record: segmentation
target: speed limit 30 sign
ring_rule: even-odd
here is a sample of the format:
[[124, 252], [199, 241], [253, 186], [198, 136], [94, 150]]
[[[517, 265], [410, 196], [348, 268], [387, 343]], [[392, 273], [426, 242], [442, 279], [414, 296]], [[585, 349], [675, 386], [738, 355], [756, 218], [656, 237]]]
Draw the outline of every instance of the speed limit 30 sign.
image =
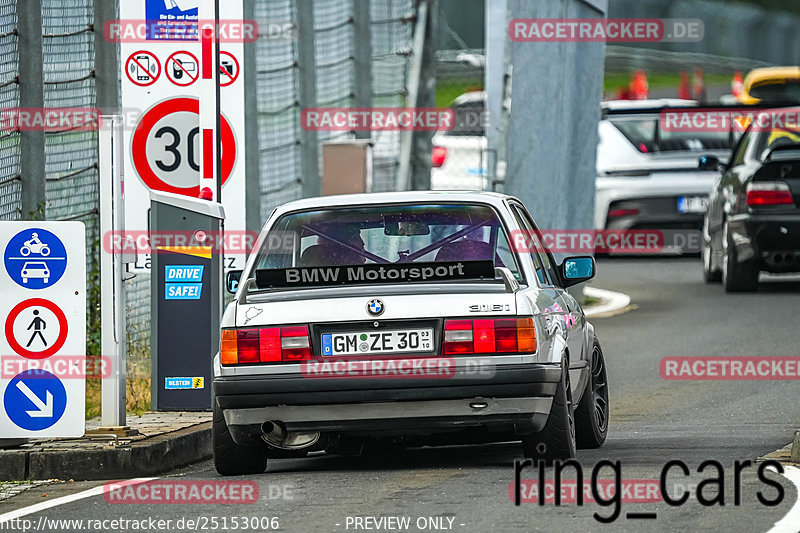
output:
[[[200, 152], [199, 147], [199, 101], [195, 98], [183, 97], [169, 99], [156, 104], [144, 113], [133, 135], [131, 150], [134, 166], [138, 174], [148, 187], [153, 190], [189, 195], [196, 197], [199, 191], [198, 178]], [[236, 144], [233, 130], [223, 115], [221, 119], [221, 175], [223, 184], [229, 179], [236, 162]]]
[[[187, 33], [167, 35], [159, 31], [149, 32], [134, 42], [124, 39], [119, 43], [120, 65], [120, 107], [132, 111], [125, 114], [130, 126], [123, 129], [121, 143], [126, 148], [123, 160], [125, 180], [125, 229], [131, 231], [145, 231], [149, 226], [150, 192], [159, 191], [199, 198], [204, 155], [199, 101], [202, 76], [202, 49], [199, 34], [199, 5], [206, 5], [195, 1], [128, 0], [118, 3], [120, 20], [149, 27], [155, 22], [183, 21]], [[249, 217], [251, 225], [258, 223], [258, 208], [249, 209], [246, 200], [247, 179], [254, 195], [258, 193], [257, 169], [248, 173], [245, 154], [248, 144], [257, 151], [258, 139], [247, 140], [244, 80], [247, 66], [244, 60], [244, 40], [227, 39], [219, 45], [221, 139], [219, 180], [223, 186], [221, 200], [226, 213], [225, 228], [229, 231], [247, 231]], [[219, 3], [219, 18], [224, 21], [246, 20], [243, 0], [227, 0]], [[244, 267], [247, 254], [225, 252], [226, 268], [237, 270]], [[151, 269], [150, 253], [141, 249], [131, 270], [141, 273]], [[259, 117], [252, 115], [247, 120], [257, 121]], [[37, 279], [30, 283], [44, 283]]]

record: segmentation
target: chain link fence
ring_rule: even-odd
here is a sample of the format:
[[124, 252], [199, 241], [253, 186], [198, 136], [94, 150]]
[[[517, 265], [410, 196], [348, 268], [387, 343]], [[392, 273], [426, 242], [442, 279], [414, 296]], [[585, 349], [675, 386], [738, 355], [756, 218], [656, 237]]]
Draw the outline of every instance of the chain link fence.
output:
[[[42, 0], [44, 108], [92, 108], [95, 103], [93, 6], [91, 0]], [[45, 179], [46, 217], [53, 220], [81, 220], [86, 226], [88, 271], [90, 276], [99, 259], [99, 241], [97, 147], [97, 133], [93, 131], [77, 131], [73, 129], [45, 131]]]
[[[319, 0], [314, 2], [314, 41], [316, 72], [316, 102], [300, 102], [298, 98], [298, 44], [296, 40], [263, 35], [258, 39], [256, 56], [259, 134], [259, 156], [261, 221], [265, 220], [275, 206], [301, 197], [300, 144], [301, 123], [300, 116], [303, 107], [348, 107], [353, 105], [355, 72], [354, 9], [369, 9], [372, 56], [372, 100], [375, 107], [398, 107], [405, 104], [406, 82], [413, 30], [413, 0]], [[398, 132], [373, 132], [373, 191], [393, 190], [395, 182], [399, 156], [400, 136]], [[256, 19], [261, 23], [297, 23], [294, 0], [256, 0]], [[319, 143], [355, 138], [352, 132], [321, 132], [317, 133]]]
[[[20, 102], [19, 86], [17, 82], [19, 59], [17, 27], [16, 0], [3, 0], [0, 4], [0, 55], [3, 59], [0, 63], [0, 109], [5, 109], [18, 107]], [[0, 128], [0, 220], [16, 220], [20, 218], [22, 209], [21, 202], [20, 155], [20, 135], [18, 131], [10, 131]]]

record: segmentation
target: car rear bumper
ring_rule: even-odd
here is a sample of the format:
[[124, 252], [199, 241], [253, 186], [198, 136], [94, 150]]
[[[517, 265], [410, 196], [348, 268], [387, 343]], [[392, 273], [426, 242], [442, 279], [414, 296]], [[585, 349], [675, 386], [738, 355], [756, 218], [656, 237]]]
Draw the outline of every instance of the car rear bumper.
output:
[[314, 406], [276, 406], [257, 408], [224, 410], [226, 424], [231, 428], [259, 428], [266, 421], [279, 421], [290, 431], [338, 431], [374, 429], [378, 430], [424, 428], [431, 430], [438, 428], [480, 426], [490, 423], [514, 425], [524, 420], [532, 430], [539, 430], [533, 419], [543, 414], [542, 426], [550, 410], [553, 397], [515, 398], [493, 398], [475, 397], [456, 400], [441, 400], [367, 403], [359, 404], [334, 404]]
[[519, 432], [539, 431], [546, 421], [561, 374], [561, 364], [536, 363], [497, 368], [492, 376], [456, 377], [448, 379], [380, 379], [312, 378], [294, 375], [218, 377], [213, 382], [215, 398], [223, 412], [232, 435], [237, 442], [251, 440], [259, 436], [263, 422], [278, 421], [289, 431], [392, 431], [400, 433], [422, 433], [463, 427], [495, 425], [513, 427]]
[[754, 259], [758, 261], [761, 269], [775, 273], [800, 271], [800, 214], [787, 213], [788, 214], [746, 214], [729, 217], [729, 227], [736, 247], [737, 257], [741, 263]]
[[[609, 210], [637, 210], [638, 214], [618, 217], [606, 218], [606, 229], [622, 229], [626, 230], [637, 229], [701, 229], [704, 213], [680, 213], [677, 208], [678, 196], [669, 196], [654, 198], [643, 198], [615, 201], [610, 204]], [[699, 194], [690, 196], [708, 196]]]

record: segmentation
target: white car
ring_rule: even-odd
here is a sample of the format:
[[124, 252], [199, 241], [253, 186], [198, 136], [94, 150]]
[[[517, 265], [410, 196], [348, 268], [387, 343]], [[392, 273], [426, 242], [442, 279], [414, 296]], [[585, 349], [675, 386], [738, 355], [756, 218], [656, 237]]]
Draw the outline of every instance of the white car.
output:
[[[493, 190], [488, 174], [488, 157], [486, 132], [486, 100], [487, 96], [485, 90], [466, 93], [456, 98], [451, 106], [455, 116], [455, 124], [452, 129], [438, 132], [433, 136], [431, 183], [431, 190]], [[502, 182], [505, 176], [506, 161], [498, 161], [495, 180]]]
[[[229, 291], [238, 278], [236, 297], [223, 314], [220, 352], [214, 360], [213, 409], [214, 460], [218, 473], [229, 475], [264, 472], [269, 458], [305, 456], [310, 451], [354, 452], [367, 441], [382, 438], [411, 445], [444, 436], [497, 441], [521, 440], [525, 457], [551, 459], [575, 457], [577, 447], [600, 447], [606, 438], [609, 409], [605, 363], [599, 343], [578, 302], [564, 289], [593, 277], [595, 265], [592, 256], [569, 258], [558, 266], [550, 253], [535, 244], [541, 236], [523, 204], [513, 197], [493, 193], [428, 191], [331, 196], [300, 200], [279, 207], [271, 214], [260, 236], [261, 247], [249, 257], [244, 271], [228, 273]], [[285, 245], [270, 248], [276, 237]]]
[[703, 133], [662, 131], [658, 116], [665, 110], [691, 110], [697, 106], [697, 102], [681, 100], [609, 101], [602, 104], [602, 118], [598, 125], [597, 172], [594, 223], [596, 229], [640, 230], [690, 230], [699, 232], [713, 183], [720, 174], [716, 164], [703, 167], [700, 162], [702, 156], [714, 156], [708, 161], [728, 161], [736, 136], [735, 132], [711, 132]]

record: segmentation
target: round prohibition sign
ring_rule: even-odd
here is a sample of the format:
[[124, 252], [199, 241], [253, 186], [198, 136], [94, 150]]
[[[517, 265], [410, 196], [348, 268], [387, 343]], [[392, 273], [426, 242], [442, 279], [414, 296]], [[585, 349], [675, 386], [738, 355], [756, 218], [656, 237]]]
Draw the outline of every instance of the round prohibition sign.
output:
[[149, 86], [156, 82], [161, 72], [161, 65], [157, 57], [149, 51], [141, 50], [130, 55], [126, 62], [125, 69], [126, 74], [130, 81], [136, 85], [144, 87]]
[[[68, 323], [65, 314], [57, 305], [50, 301], [42, 298], [32, 298], [19, 303], [12, 309], [7, 318], [5, 324], [5, 334], [10, 347], [18, 354], [29, 359], [43, 359], [51, 356], [57, 352], [64, 344], [66, 340], [68, 332]], [[48, 347], [44, 350], [39, 352], [29, 350], [21, 345], [14, 335], [14, 323], [18, 316], [25, 310], [32, 307], [44, 307], [53, 313], [57, 317], [59, 328], [58, 338]]]
[[[171, 54], [165, 63], [165, 69], [167, 77], [173, 84], [183, 87], [188, 86], [195, 82], [199, 76], [199, 63], [197, 57], [193, 54], [187, 51], [179, 51]], [[177, 81], [184, 78], [184, 81]]]
[[[151, 161], [148, 157], [148, 142], [154, 129], [165, 120], [168, 121], [171, 114], [188, 113], [199, 115], [199, 102], [197, 98], [182, 97], [166, 100], [157, 104], [144, 113], [133, 134], [131, 144], [132, 159], [136, 171], [146, 186], [152, 190], [168, 192], [195, 197], [199, 195], [199, 184], [188, 186], [167, 182], [169, 172], [162, 171], [160, 176], [156, 171], [157, 161]], [[222, 147], [221, 168], [222, 184], [224, 185], [230, 177], [234, 168], [237, 154], [236, 142], [233, 131], [227, 119], [221, 115], [221, 127], [220, 134]], [[173, 136], [171, 146], [175, 158], [175, 146], [183, 146], [189, 142], [189, 138], [177, 138]], [[164, 128], [160, 128], [156, 130], [155, 136]], [[198, 133], [197, 128], [193, 133]]]
[[[240, 69], [239, 62], [233, 54], [225, 51], [220, 51], [220, 87], [225, 87], [234, 83], [239, 75]], [[233, 69], [233, 74], [228, 70], [228, 66]]]

